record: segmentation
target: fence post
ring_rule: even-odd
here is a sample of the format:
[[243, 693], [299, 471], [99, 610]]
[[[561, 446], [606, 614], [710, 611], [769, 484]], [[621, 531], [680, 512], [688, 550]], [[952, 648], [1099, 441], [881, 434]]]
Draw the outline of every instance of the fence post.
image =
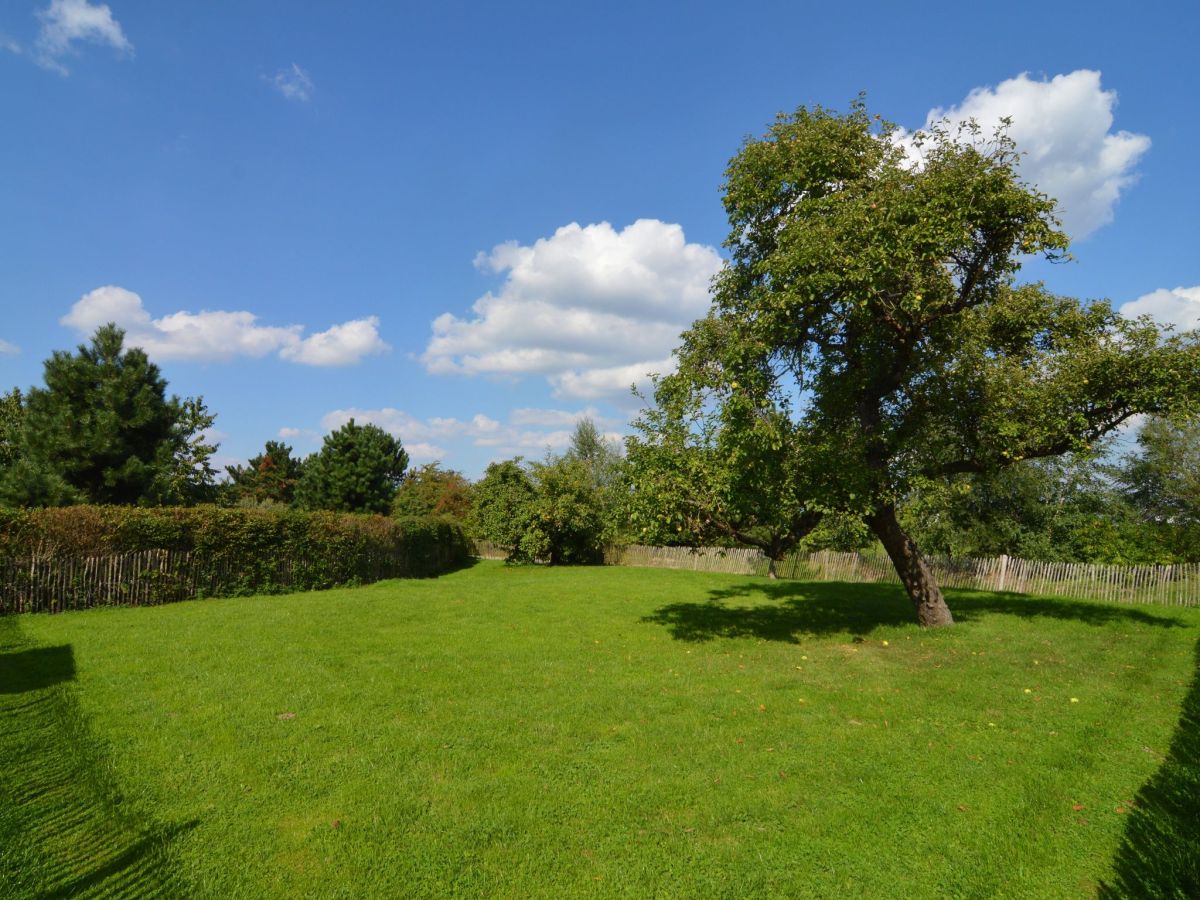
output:
[[1006, 582], [1007, 570], [1009, 558], [1007, 554], [1002, 554], [1000, 558], [1000, 569], [998, 579], [998, 585], [996, 589], [997, 592], [1003, 592], [1005, 588]]

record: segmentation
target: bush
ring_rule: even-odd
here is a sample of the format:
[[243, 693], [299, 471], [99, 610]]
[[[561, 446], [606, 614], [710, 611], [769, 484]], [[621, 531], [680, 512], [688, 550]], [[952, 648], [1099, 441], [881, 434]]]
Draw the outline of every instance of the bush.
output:
[[[176, 587], [169, 599], [181, 599], [180, 594], [222, 596], [314, 589], [369, 582], [390, 577], [429, 577], [466, 563], [473, 550], [460, 526], [443, 519], [390, 519], [383, 516], [280, 510], [207, 507], [179, 508], [138, 508], [107, 506], [76, 506], [33, 510], [0, 510], [0, 560], [73, 560], [154, 550], [179, 552], [154, 575], [165, 582], [191, 585], [189, 592]], [[81, 594], [69, 606], [92, 606]], [[88, 589], [83, 583], [74, 589], [78, 593]]]
[[505, 552], [508, 561], [527, 561], [529, 557], [522, 548], [522, 540], [531, 522], [533, 504], [536, 498], [536, 490], [519, 458], [489, 464], [482, 479], [473, 486], [471, 493], [471, 506], [467, 521], [473, 537], [478, 540], [490, 542]]
[[606, 528], [604, 498], [592, 478], [588, 467], [583, 461], [568, 456], [533, 465], [537, 493], [530, 506], [531, 515], [528, 527], [520, 540], [521, 552], [530, 559], [543, 559], [552, 564], [594, 564], [602, 561]]

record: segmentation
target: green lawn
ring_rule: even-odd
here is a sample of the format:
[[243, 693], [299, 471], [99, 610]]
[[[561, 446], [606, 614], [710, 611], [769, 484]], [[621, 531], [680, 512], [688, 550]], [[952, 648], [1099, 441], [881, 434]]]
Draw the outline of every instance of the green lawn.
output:
[[1178, 847], [1194, 814], [1179, 786], [1195, 776], [1195, 746], [1196, 680], [1200, 610], [1115, 606], [949, 591], [960, 625], [922, 633], [897, 588], [879, 585], [810, 584], [662, 570], [510, 568], [484, 563], [435, 580], [386, 582], [359, 589], [0, 619], [0, 894], [17, 898], [53, 894], [239, 897], [448, 895], [813, 896], [1092, 896], [1104, 885], [1137, 885], [1157, 865], [1173, 878], [1195, 861]]

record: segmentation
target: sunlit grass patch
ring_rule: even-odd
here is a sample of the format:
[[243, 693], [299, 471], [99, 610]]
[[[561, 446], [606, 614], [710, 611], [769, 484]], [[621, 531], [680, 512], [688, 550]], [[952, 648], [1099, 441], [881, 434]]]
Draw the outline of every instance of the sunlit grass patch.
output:
[[[9, 619], [20, 640], [2, 653], [45, 651], [61, 675], [55, 685], [0, 697], [23, 701], [50, 689], [75, 706], [92, 750], [83, 767], [110, 772], [110, 785], [139, 807], [144, 833], [161, 836], [163, 866], [193, 894], [209, 896], [351, 896], [460, 893], [515, 896], [567, 894], [877, 896], [953, 895], [1084, 896], [1118, 876], [1112, 864], [1140, 790], [1166, 759], [1195, 664], [1200, 611], [1112, 606], [965, 592], [949, 595], [960, 625], [940, 632], [919, 630], [900, 591], [889, 586], [781, 583], [745, 577], [651, 570], [510, 568], [484, 564], [434, 581], [381, 583], [363, 589]], [[32, 851], [9, 830], [0, 859], [30, 859], [27, 897], [58, 884], [38, 872], [64, 871], [83, 879], [110, 857], [62, 856], [52, 843]], [[12, 747], [31, 718], [11, 704], [0, 712], [0, 737]], [[26, 741], [27, 756], [60, 760], [52, 740], [43, 754]], [[38, 807], [21, 801], [22, 822], [37, 819]]]

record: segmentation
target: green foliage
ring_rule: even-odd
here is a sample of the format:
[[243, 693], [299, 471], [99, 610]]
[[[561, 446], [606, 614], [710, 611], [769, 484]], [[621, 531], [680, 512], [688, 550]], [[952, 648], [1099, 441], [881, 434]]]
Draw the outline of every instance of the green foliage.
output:
[[305, 461], [295, 496], [298, 506], [312, 510], [320, 509], [347, 512], [366, 512], [387, 513], [408, 464], [408, 455], [398, 440], [374, 424], [359, 425], [352, 419], [342, 427], [326, 436], [321, 450]]
[[60, 475], [51, 470], [44, 464], [22, 455], [0, 477], [0, 504], [7, 506], [32, 507], [59, 506], [83, 502], [83, 493], [71, 485]]
[[[163, 572], [163, 599], [185, 599], [188, 593], [185, 582], [208, 596], [223, 596], [325, 588], [400, 576], [427, 577], [465, 563], [472, 549], [460, 525], [443, 519], [395, 519], [374, 515], [358, 515], [279, 509], [250, 509], [207, 506], [188, 508], [139, 508], [108, 506], [76, 506], [44, 509], [0, 511], [0, 560], [27, 560], [33, 558], [89, 558], [149, 550], [180, 550], [194, 555], [186, 570]], [[92, 606], [89, 596], [64, 598], [59, 606]]]
[[91, 502], [127, 504], [138, 503], [148, 494], [157, 475], [162, 447], [170, 444], [178, 415], [177, 407], [165, 397], [166, 382], [140, 348], [123, 350], [123, 330], [108, 324], [96, 332], [90, 346], [80, 346], [76, 355], [57, 350], [45, 364], [45, 387], [29, 390], [24, 438], [26, 456], [56, 474]]
[[752, 433], [760, 422], [787, 423], [775, 452], [792, 456], [806, 501], [815, 508], [863, 517], [887, 548], [924, 622], [943, 625], [951, 618], [915, 547], [896, 521], [896, 504], [917, 487], [962, 475], [991, 473], [1022, 460], [1083, 450], [1137, 413], [1193, 409], [1200, 403], [1200, 342], [1195, 335], [1166, 336], [1147, 319], [1127, 321], [1102, 302], [1083, 305], [1034, 285], [1017, 287], [1013, 280], [1026, 254], [1061, 259], [1068, 243], [1053, 216], [1054, 202], [1018, 180], [1018, 151], [1003, 130], [986, 139], [971, 127], [954, 134], [941, 125], [913, 138], [923, 157], [915, 166], [894, 140], [894, 129], [870, 116], [860, 101], [845, 116], [817, 107], [780, 117], [763, 138], [748, 140], [727, 169], [723, 200], [730, 220], [730, 262], [714, 281], [714, 307], [683, 338], [677, 373], [662, 380], [655, 398], [669, 410], [673, 395], [694, 395], [697, 408], [710, 409], [722, 428]]
[[[655, 404], [633, 423], [639, 434], [627, 439], [627, 478], [626, 511], [638, 542], [667, 545], [745, 545], [759, 548], [774, 561], [793, 551], [821, 520], [821, 514], [809, 501], [812, 491], [801, 464], [806, 452], [800, 433], [786, 417], [769, 412], [763, 416], [731, 385], [721, 416], [708, 401], [707, 392], [719, 387], [711, 381], [703, 384], [705, 391], [680, 378], [659, 381]], [[697, 331], [713, 322], [697, 323]]]
[[602, 494], [594, 480], [595, 471], [586, 459], [567, 455], [531, 465], [536, 490], [530, 505], [527, 528], [519, 541], [519, 557], [530, 560], [543, 559], [552, 564], [593, 564], [601, 561], [608, 525]]
[[947, 483], [932, 482], [910, 494], [900, 516], [910, 534], [927, 550], [941, 555], [982, 558], [1004, 555], [1033, 560], [1127, 564], [1149, 564], [1171, 562], [1151, 531], [1136, 520], [1136, 511], [1110, 477], [1108, 468], [1092, 454], [1070, 454], [1057, 458], [1024, 461], [992, 473], [959, 477]]
[[992, 473], [962, 476], [943, 482], [929, 482], [913, 490], [906, 500], [902, 517], [911, 534], [929, 551], [953, 556], [994, 557], [1003, 554], [1033, 560], [1127, 564], [1159, 564], [1200, 561], [1200, 490], [1195, 472], [1200, 471], [1200, 428], [1188, 420], [1175, 421], [1155, 417], [1148, 420], [1139, 435], [1140, 452], [1128, 454], [1117, 465], [1104, 461], [1111, 453], [1111, 443], [1101, 441], [1092, 453], [1023, 461]]
[[392, 539], [408, 575], [415, 577], [431, 577], [467, 564], [475, 552], [474, 547], [461, 523], [448, 517], [434, 516], [412, 516], [393, 519], [396, 531]]
[[218, 446], [205, 435], [215, 422], [215, 416], [207, 410], [202, 397], [185, 399], [177, 404], [178, 416], [172, 428], [169, 441], [160, 446], [158, 471], [149, 497], [160, 505], [190, 505], [215, 501], [217, 494], [215, 479], [216, 473], [210, 460]]
[[9, 393], [0, 395], [0, 477], [21, 457], [20, 444], [20, 436], [24, 425], [25, 415], [24, 397], [19, 388], [13, 388]]
[[444, 516], [459, 522], [465, 521], [471, 508], [470, 484], [460, 472], [440, 467], [437, 462], [426, 464], [408, 473], [392, 500], [392, 515], [400, 517], [423, 516]]
[[[45, 388], [31, 388], [25, 401], [21, 427], [10, 426], [8, 441], [18, 457], [3, 474], [0, 498], [13, 505], [38, 506], [81, 501], [118, 504], [195, 502], [211, 498], [214, 472], [209, 461], [216, 448], [205, 441], [202, 434], [214, 421], [200, 398], [183, 400], [166, 396], [166, 381], [140, 348], [123, 349], [124, 332], [111, 323], [98, 329], [89, 345], [80, 345], [76, 355], [57, 350], [44, 365]], [[11, 398], [8, 421], [13, 423]]]
[[1200, 561], [1200, 419], [1172, 419], [1154, 417], [1145, 422], [1138, 436], [1139, 453], [1128, 455], [1119, 468], [1117, 476], [1142, 521], [1180, 561]]
[[536, 490], [519, 457], [512, 460], [489, 464], [482, 479], [472, 486], [468, 528], [476, 539], [488, 541], [504, 549], [510, 562], [527, 558], [521, 547], [523, 538], [532, 520]]
[[586, 418], [577, 424], [570, 447], [562, 455], [526, 465], [519, 458], [489, 465], [483, 478], [473, 487], [470, 526], [475, 536], [504, 548], [509, 562], [547, 561], [550, 565], [597, 563], [603, 558], [603, 548], [616, 531], [622, 490], [622, 462], [618, 449], [603, 439], [592, 421]]
[[875, 544], [875, 539], [861, 516], [837, 512], [830, 512], [822, 515], [819, 523], [799, 542], [798, 549], [804, 552], [817, 552], [823, 550], [829, 550], [837, 552], [852, 552], [861, 550]]
[[562, 459], [579, 463], [583, 467], [586, 482], [590, 487], [591, 497], [587, 503], [595, 507], [602, 524], [595, 533], [594, 546], [588, 555], [601, 552], [603, 545], [626, 536], [628, 522], [625, 509], [628, 481], [626, 474], [626, 463], [619, 443], [604, 436], [589, 417], [578, 421]]
[[288, 506], [293, 501], [296, 487], [302, 472], [302, 460], [291, 456], [292, 447], [277, 441], [267, 441], [263, 452], [251, 458], [246, 466], [236, 465], [225, 467], [229, 478], [225, 493], [237, 504], [254, 506], [275, 504]]
[[622, 458], [618, 445], [603, 437], [591, 418], [583, 418], [578, 421], [572, 435], [570, 445], [563, 456], [580, 462], [587, 470], [589, 483], [602, 490], [614, 489], [621, 480], [622, 470]]

